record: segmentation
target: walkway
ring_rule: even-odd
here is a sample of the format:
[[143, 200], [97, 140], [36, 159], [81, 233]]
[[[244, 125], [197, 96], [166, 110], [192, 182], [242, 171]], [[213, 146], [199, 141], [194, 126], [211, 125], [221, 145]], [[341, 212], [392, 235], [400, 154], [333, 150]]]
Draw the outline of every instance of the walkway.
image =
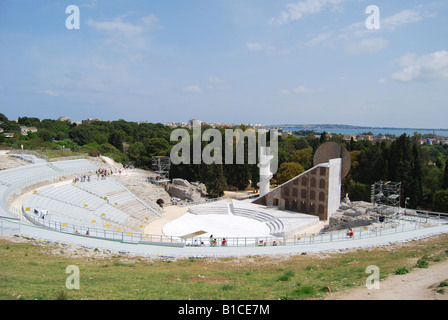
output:
[[39, 239], [54, 242], [65, 242], [81, 246], [86, 246], [91, 248], [106, 249], [122, 253], [141, 256], [146, 256], [187, 257], [223, 257], [236, 256], [271, 255], [294, 254], [328, 252], [339, 252], [337, 251], [353, 248], [364, 248], [389, 245], [395, 242], [402, 242], [425, 238], [429, 236], [445, 233], [448, 233], [448, 225], [444, 225], [425, 228], [368, 238], [328, 242], [310, 243], [282, 246], [248, 247], [173, 247], [157, 245], [137, 244], [119, 242], [82, 236], [65, 234], [46, 229], [39, 228], [30, 224], [14, 222], [8, 224], [13, 224], [14, 229], [13, 234], [25, 235]]

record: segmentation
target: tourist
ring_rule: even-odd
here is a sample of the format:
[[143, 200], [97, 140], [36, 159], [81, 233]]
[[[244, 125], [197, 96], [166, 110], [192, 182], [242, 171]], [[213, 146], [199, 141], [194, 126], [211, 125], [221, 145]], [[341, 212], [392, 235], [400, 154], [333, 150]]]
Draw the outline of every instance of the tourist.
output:
[[353, 238], [353, 236], [354, 234], [352, 229], [350, 228], [347, 233], [347, 236], [351, 238]]
[[223, 238], [222, 243], [223, 248], [225, 245], [226, 247], [226, 243], [227, 243], [225, 238]]

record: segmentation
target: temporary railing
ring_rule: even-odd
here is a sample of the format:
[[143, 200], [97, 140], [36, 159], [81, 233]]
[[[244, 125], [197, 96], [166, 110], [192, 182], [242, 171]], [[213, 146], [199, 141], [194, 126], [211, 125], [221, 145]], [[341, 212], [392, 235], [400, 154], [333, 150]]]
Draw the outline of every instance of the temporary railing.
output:
[[342, 230], [312, 234], [303, 234], [290, 237], [215, 237], [211, 238], [207, 237], [196, 237], [185, 239], [181, 237], [170, 237], [163, 235], [155, 235], [139, 233], [125, 232], [108, 228], [94, 228], [83, 225], [70, 224], [53, 221], [47, 217], [42, 219], [32, 213], [26, 213], [27, 217], [34, 222], [35, 225], [53, 230], [61, 233], [121, 242], [148, 245], [156, 245], [182, 247], [186, 246], [197, 247], [253, 247], [276, 246], [293, 246], [311, 244], [326, 243], [364, 239], [384, 236], [394, 234], [407, 232], [432, 226], [447, 223], [448, 214], [439, 214], [445, 219], [427, 218], [427, 222], [396, 218], [381, 222], [375, 223], [369, 226], [359, 227], [352, 229], [352, 235], [348, 234], [348, 230]]
[[402, 233], [438, 225], [443, 223], [443, 220], [441, 220], [430, 218], [426, 221], [422, 221], [403, 219], [396, 217], [395, 218], [382, 222], [373, 223], [372, 225], [348, 229], [311, 234], [306, 234], [296, 235], [291, 243], [295, 245], [302, 244], [335, 242], [338, 241], [346, 241], [364, 239], [378, 237], [400, 233]]

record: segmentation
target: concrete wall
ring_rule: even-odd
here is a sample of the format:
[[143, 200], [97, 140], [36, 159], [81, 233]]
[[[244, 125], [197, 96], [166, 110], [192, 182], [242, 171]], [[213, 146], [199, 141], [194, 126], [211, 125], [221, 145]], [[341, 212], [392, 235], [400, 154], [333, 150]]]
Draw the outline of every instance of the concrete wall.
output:
[[342, 159], [332, 159], [329, 161], [329, 165], [330, 171], [329, 169], [328, 190], [328, 219], [339, 209], [341, 202], [341, 195], [342, 179], [341, 175], [342, 165]]
[[334, 159], [327, 163], [321, 164], [305, 172], [257, 199], [253, 203], [270, 207], [278, 207], [279, 210], [284, 210], [313, 215], [318, 216], [320, 220], [329, 220], [330, 216], [337, 211], [340, 205], [341, 185], [341, 159]]

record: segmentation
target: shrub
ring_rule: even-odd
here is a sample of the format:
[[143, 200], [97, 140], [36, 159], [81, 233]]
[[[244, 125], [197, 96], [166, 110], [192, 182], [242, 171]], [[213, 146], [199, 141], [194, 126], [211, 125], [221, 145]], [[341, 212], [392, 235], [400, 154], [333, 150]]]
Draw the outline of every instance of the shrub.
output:
[[234, 284], [224, 284], [221, 288], [222, 291], [230, 291], [235, 289], [236, 287], [236, 285]]
[[277, 281], [290, 281], [293, 276], [294, 276], [294, 272], [290, 271], [286, 271], [284, 274], [278, 277]]
[[424, 258], [422, 258], [418, 260], [416, 266], [416, 267], [421, 268], [428, 268], [428, 261]]
[[400, 267], [402, 268], [398, 268], [395, 272], [396, 275], [401, 275], [409, 273], [409, 270], [405, 267]]

